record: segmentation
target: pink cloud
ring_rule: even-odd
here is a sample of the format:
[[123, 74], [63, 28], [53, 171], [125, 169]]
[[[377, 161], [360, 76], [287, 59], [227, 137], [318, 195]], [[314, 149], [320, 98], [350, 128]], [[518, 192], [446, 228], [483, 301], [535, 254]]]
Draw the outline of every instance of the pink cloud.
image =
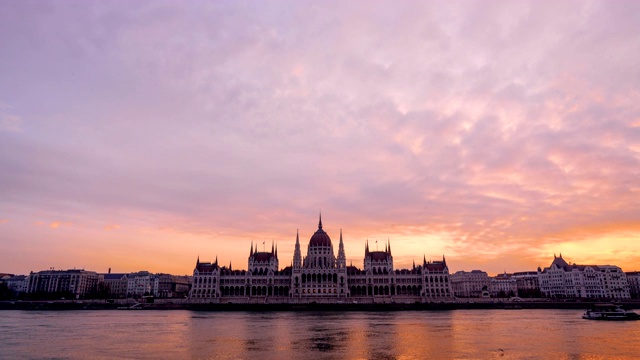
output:
[[[0, 34], [5, 49], [0, 56], [0, 68], [14, 69], [0, 85], [0, 217], [14, 220], [5, 224], [20, 242], [10, 246], [17, 254], [37, 245], [37, 227], [25, 226], [41, 219], [58, 219], [39, 225], [59, 229], [73, 221], [73, 231], [96, 239], [96, 247], [111, 243], [115, 234], [141, 246], [158, 233], [172, 250], [157, 253], [164, 260], [183, 247], [167, 235], [182, 236], [193, 245], [179, 255], [189, 259], [203, 247], [242, 264], [247, 254], [226, 246], [275, 237], [290, 251], [296, 227], [312, 233], [316, 211], [322, 207], [337, 229], [344, 228], [352, 237], [348, 256], [357, 258], [367, 237], [399, 239], [397, 257], [404, 267], [413, 252], [450, 252], [452, 263], [501, 268], [500, 262], [531, 267], [541, 256], [530, 249], [551, 247], [636, 229], [631, 224], [640, 214], [637, 180], [640, 163], [638, 33], [635, 2], [502, 3], [481, 1], [459, 4], [371, 2], [367, 7], [346, 3], [257, 4], [240, 10], [234, 2], [212, 6], [189, 2], [187, 11], [171, 3], [137, 2], [126, 12], [119, 5], [86, 2], [78, 6], [21, 2], [7, 6], [0, 19], [7, 29]], [[1, 131], [7, 120], [21, 131]], [[71, 240], [55, 237], [62, 249]], [[129, 260], [141, 267], [146, 260]]]

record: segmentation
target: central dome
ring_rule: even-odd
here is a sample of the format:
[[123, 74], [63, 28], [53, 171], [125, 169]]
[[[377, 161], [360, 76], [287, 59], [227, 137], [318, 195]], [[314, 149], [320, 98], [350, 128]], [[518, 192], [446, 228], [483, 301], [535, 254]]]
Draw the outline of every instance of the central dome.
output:
[[309, 247], [324, 246], [331, 247], [332, 245], [331, 240], [328, 234], [322, 229], [322, 225], [321, 216], [320, 217], [318, 228], [318, 230], [314, 233], [310, 239], [309, 246]]

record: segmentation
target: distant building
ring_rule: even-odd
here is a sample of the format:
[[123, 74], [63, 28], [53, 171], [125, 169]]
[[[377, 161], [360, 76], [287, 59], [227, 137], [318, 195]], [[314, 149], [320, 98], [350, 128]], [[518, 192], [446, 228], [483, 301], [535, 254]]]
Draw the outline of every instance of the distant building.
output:
[[179, 276], [168, 274], [158, 274], [159, 283], [158, 288], [158, 297], [163, 298], [181, 298], [187, 296], [189, 292], [191, 283], [191, 278], [188, 276]]
[[127, 277], [127, 297], [156, 296], [158, 296], [159, 290], [159, 277], [147, 271], [140, 271], [140, 272], [128, 274]]
[[34, 294], [45, 294], [49, 293], [70, 294], [76, 297], [82, 297], [90, 294], [95, 291], [97, 287], [98, 277], [97, 273], [92, 271], [78, 270], [49, 270], [37, 272], [31, 272], [28, 277], [27, 292]]
[[108, 296], [112, 298], [125, 298], [127, 294], [128, 286], [128, 275], [125, 273], [112, 273], [110, 272], [106, 274], [99, 274], [99, 283], [103, 283], [107, 290]]
[[450, 275], [452, 289], [455, 296], [465, 298], [474, 298], [481, 297], [484, 291], [489, 291], [490, 279], [486, 272], [479, 270], [473, 270], [469, 272], [465, 271], [458, 271]]
[[510, 297], [518, 295], [517, 281], [512, 275], [505, 272], [494, 277], [490, 279], [490, 284], [489, 291], [492, 297]]
[[277, 247], [273, 243], [270, 251], [258, 251], [257, 246], [251, 245], [248, 261], [248, 270], [233, 270], [230, 263], [228, 267], [219, 265], [217, 259], [212, 262], [201, 262], [198, 257], [193, 275], [193, 282], [189, 297], [194, 302], [341, 302], [348, 298], [352, 301], [363, 302], [399, 302], [436, 301], [453, 298], [446, 260], [429, 262], [424, 259], [422, 265], [413, 265], [412, 269], [394, 269], [390, 243], [385, 244], [385, 251], [371, 251], [367, 242], [365, 246], [363, 269], [347, 265], [342, 235], [341, 231], [338, 252], [336, 257], [330, 237], [323, 229], [321, 218], [317, 230], [310, 239], [306, 257], [302, 256], [298, 234], [296, 238], [292, 265], [279, 270], [279, 264]]
[[554, 254], [554, 259], [550, 267], [538, 270], [539, 281], [541, 292], [547, 296], [555, 298], [582, 298], [605, 299], [626, 299], [630, 298], [629, 286], [626, 275], [618, 266], [610, 265], [578, 265], [574, 264], [570, 265], [564, 260], [561, 254], [557, 258]]
[[0, 274], [0, 283], [6, 284], [8, 290], [12, 292], [15, 296], [16, 295], [27, 292], [28, 279], [27, 276], [23, 275], [4, 274]]
[[632, 272], [625, 272], [629, 286], [630, 297], [634, 299], [639, 299], [640, 297], [640, 272], [636, 271]]
[[538, 277], [538, 273], [535, 271], [529, 271], [525, 272], [517, 272], [513, 273], [512, 277], [516, 279], [517, 285], [517, 293], [519, 297], [524, 297], [528, 298], [535, 297], [540, 297], [541, 295]]

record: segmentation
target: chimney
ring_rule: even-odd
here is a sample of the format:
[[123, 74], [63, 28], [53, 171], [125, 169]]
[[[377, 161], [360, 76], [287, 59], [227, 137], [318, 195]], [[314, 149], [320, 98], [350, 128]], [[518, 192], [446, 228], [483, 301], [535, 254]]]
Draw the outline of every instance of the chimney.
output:
[[112, 273], [111, 272], [111, 268], [108, 268], [108, 274]]

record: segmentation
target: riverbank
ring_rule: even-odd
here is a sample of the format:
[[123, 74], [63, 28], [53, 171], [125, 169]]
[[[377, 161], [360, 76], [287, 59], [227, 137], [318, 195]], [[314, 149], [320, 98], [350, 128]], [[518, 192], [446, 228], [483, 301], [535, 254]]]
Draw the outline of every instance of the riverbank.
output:
[[[531, 309], [586, 309], [591, 307], [594, 302], [570, 301], [524, 301], [514, 302], [497, 300], [493, 301], [479, 301], [459, 299], [451, 302], [413, 303], [332, 303], [275, 304], [211, 303], [192, 303], [181, 300], [172, 300], [163, 299], [150, 303], [143, 304], [130, 301], [110, 302], [103, 300], [73, 301], [66, 300], [52, 301], [0, 301], [0, 310], [116, 310], [184, 310], [207, 311], [407, 311], [423, 310], [427, 311], [467, 309], [501, 309], [508, 310]], [[640, 301], [617, 302], [629, 309], [640, 309]]]

